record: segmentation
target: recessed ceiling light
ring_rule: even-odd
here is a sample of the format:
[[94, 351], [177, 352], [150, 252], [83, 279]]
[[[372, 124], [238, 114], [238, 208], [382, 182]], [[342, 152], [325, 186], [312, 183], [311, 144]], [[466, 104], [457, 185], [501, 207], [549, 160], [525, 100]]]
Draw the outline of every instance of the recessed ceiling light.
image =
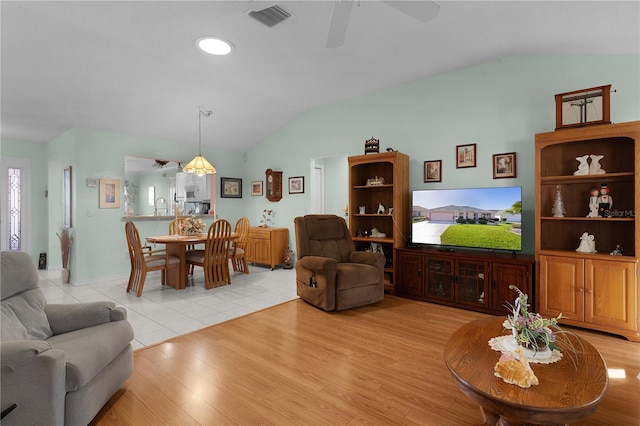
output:
[[207, 53], [215, 55], [226, 55], [231, 52], [232, 48], [232, 44], [227, 41], [217, 37], [210, 37], [208, 36], [200, 38], [197, 42], [197, 46], [202, 50]]

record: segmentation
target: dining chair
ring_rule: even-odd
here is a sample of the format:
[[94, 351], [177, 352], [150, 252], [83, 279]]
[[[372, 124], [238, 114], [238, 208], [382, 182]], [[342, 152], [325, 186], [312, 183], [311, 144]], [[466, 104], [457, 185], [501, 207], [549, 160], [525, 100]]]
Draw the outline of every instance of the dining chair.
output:
[[246, 217], [242, 217], [236, 222], [235, 229], [237, 236], [232, 243], [232, 247], [230, 252], [230, 256], [234, 272], [242, 272], [249, 275], [249, 270], [246, 255], [250, 225], [249, 219]]
[[127, 221], [125, 225], [125, 229], [128, 248], [131, 264], [131, 270], [129, 280], [127, 287], [127, 292], [133, 292], [139, 297], [141, 296], [146, 278], [147, 273], [151, 271], [161, 271], [161, 282], [164, 286], [166, 282], [166, 271], [171, 268], [179, 268], [180, 260], [178, 257], [170, 255], [164, 250], [151, 250], [143, 249], [139, 233], [135, 225], [132, 221]]
[[231, 283], [229, 267], [229, 253], [231, 246], [231, 225], [226, 219], [218, 219], [209, 227], [207, 239], [204, 250], [194, 250], [186, 254], [186, 259], [187, 265], [193, 265], [202, 267], [204, 271], [205, 284], [205, 288], [208, 289]]

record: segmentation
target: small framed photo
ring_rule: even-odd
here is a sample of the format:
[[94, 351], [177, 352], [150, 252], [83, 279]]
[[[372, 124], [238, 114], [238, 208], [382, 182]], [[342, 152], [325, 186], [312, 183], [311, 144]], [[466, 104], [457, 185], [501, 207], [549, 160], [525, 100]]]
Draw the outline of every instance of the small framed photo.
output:
[[251, 195], [254, 196], [262, 196], [263, 194], [263, 181], [252, 181], [251, 184]]
[[441, 182], [442, 178], [441, 173], [442, 160], [435, 160], [431, 161], [424, 161], [424, 183], [431, 182]]
[[120, 179], [99, 179], [99, 208], [103, 209], [114, 208], [120, 208]]
[[289, 187], [289, 194], [305, 193], [304, 192], [304, 179], [303, 175], [298, 177], [291, 177], [288, 179]]
[[468, 144], [464, 145], [456, 145], [456, 168], [463, 168], [476, 167], [476, 144]]
[[493, 156], [493, 179], [504, 178], [517, 178], [516, 169], [516, 152], [511, 153], [495, 154]]
[[221, 198], [242, 198], [242, 179], [236, 178], [226, 178], [222, 177], [220, 181], [221, 183]]

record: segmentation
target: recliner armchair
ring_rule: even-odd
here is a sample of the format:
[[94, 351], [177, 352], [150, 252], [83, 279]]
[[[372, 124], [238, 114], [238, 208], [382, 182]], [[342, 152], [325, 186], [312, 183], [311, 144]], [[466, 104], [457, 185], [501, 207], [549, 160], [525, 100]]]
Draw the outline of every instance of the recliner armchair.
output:
[[297, 293], [300, 298], [313, 305], [326, 311], [341, 310], [376, 303], [384, 298], [384, 272], [385, 256], [381, 253], [357, 251], [344, 219], [335, 215], [308, 215], [294, 218], [298, 259], [295, 265]]
[[4, 250], [1, 254], [1, 333], [0, 340], [1, 376], [1, 407], [3, 414], [2, 425], [87, 425], [104, 405], [125, 382], [133, 372], [133, 331], [124, 308], [115, 306], [114, 302], [99, 302], [64, 304], [48, 304], [39, 285], [39, 276], [34, 262], [29, 254]]

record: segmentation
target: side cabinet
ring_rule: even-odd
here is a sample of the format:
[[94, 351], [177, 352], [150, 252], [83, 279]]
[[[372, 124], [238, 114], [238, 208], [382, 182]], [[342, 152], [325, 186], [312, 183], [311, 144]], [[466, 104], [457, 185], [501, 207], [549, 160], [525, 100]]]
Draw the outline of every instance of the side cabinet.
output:
[[284, 252], [288, 245], [288, 228], [273, 228], [251, 227], [248, 235], [247, 260], [253, 264], [258, 264], [269, 265], [272, 271], [277, 265], [284, 263]]
[[539, 285], [540, 292], [539, 303], [540, 313], [546, 316], [556, 316], [562, 313], [564, 324], [586, 327], [619, 334], [638, 342], [637, 324], [636, 293], [637, 284], [636, 271], [637, 265], [634, 261], [616, 260], [585, 259], [575, 256], [553, 256], [541, 255]]
[[398, 269], [398, 279], [396, 285], [396, 294], [400, 296], [482, 312], [504, 315], [508, 313], [507, 302], [512, 303], [517, 294], [508, 287], [513, 284], [529, 295], [531, 304], [533, 283], [533, 258], [525, 256], [516, 259], [463, 252], [459, 253], [439, 252], [432, 250], [404, 247], [397, 249]]

